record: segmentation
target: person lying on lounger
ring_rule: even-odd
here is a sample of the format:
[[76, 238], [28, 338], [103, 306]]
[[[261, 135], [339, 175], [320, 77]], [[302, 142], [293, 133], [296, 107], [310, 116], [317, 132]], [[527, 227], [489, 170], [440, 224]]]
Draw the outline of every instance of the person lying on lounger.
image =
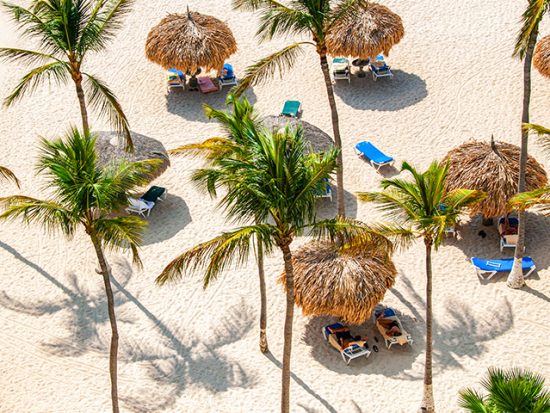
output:
[[377, 320], [379, 324], [383, 326], [387, 335], [390, 336], [398, 336], [402, 334], [402, 333], [399, 327], [399, 323], [394, 319], [385, 319], [383, 313], [382, 313]]

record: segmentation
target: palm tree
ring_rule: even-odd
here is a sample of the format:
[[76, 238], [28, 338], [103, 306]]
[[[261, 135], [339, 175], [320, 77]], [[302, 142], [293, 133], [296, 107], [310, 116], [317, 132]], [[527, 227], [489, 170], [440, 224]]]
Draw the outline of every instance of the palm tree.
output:
[[21, 80], [9, 96], [5, 98], [4, 105], [10, 106], [28, 93], [33, 92], [40, 84], [53, 81], [58, 84], [64, 84], [70, 77], [74, 82], [81, 112], [83, 131], [89, 133], [89, 127], [87, 103], [102, 116], [108, 116], [112, 125], [124, 136], [128, 149], [133, 148], [128, 121], [115, 95], [104, 82], [94, 75], [81, 70], [88, 52], [98, 52], [104, 50], [121, 26], [122, 19], [130, 10], [133, 0], [114, 0], [104, 1], [82, 0], [33, 0], [28, 8], [5, 2], [1, 4], [10, 14], [12, 19], [23, 31], [23, 35], [39, 41], [40, 50], [29, 50], [14, 48], [0, 48], [0, 59], [19, 62], [28, 65], [35, 65]]
[[359, 1], [340, 0], [334, 6], [329, 0], [297, 0], [292, 2], [287, 6], [276, 0], [233, 0], [234, 7], [238, 9], [255, 11], [262, 10], [261, 23], [257, 34], [263, 40], [270, 40], [276, 35], [301, 36], [308, 33], [312, 40], [296, 42], [262, 59], [247, 69], [246, 74], [235, 91], [238, 96], [250, 85], [259, 83], [274, 75], [277, 71], [282, 74], [286, 70], [292, 67], [302, 52], [302, 46], [309, 45], [315, 47], [320, 59], [320, 66], [324, 79], [330, 108], [335, 146], [339, 149], [337, 173], [337, 191], [338, 215], [344, 217], [345, 213], [342, 147], [338, 115], [327, 58], [328, 51], [326, 43], [326, 37], [332, 27], [338, 20], [351, 13], [360, 5]]
[[287, 128], [280, 132], [272, 133], [263, 129], [253, 136], [248, 148], [248, 158], [226, 156], [213, 167], [201, 170], [195, 177], [219, 188], [232, 188], [223, 197], [220, 203], [225, 209], [229, 218], [242, 222], [255, 221], [254, 225], [246, 225], [223, 233], [186, 251], [171, 262], [156, 279], [161, 284], [178, 279], [185, 273], [204, 269], [204, 284], [208, 285], [222, 271], [233, 263], [242, 264], [246, 262], [255, 239], [262, 247], [265, 253], [269, 253], [275, 248], [279, 248], [283, 255], [286, 284], [286, 311], [284, 329], [281, 412], [289, 413], [290, 365], [294, 303], [294, 270], [290, 246], [295, 238], [309, 229], [314, 236], [345, 241], [353, 240], [378, 240], [378, 245], [387, 252], [389, 241], [359, 223], [338, 219], [316, 221], [314, 195], [326, 177], [335, 169], [338, 150], [334, 149], [323, 153], [304, 154], [303, 129], [294, 130]]
[[470, 388], [460, 391], [460, 406], [468, 411], [472, 413], [493, 413], [514, 412], [537, 413], [550, 413], [550, 393], [544, 389], [545, 378], [526, 370], [516, 369], [505, 370], [501, 369], [493, 368], [489, 369], [487, 377], [481, 381], [482, 386], [489, 393], [485, 396]]
[[[529, 115], [531, 91], [531, 67], [533, 54], [537, 39], [539, 24], [550, 3], [550, 0], [528, 0], [528, 6], [522, 17], [523, 19], [523, 24], [517, 38], [513, 55], [518, 57], [524, 61], [523, 70], [524, 79], [523, 90], [522, 124], [529, 124]], [[507, 285], [512, 288], [520, 288], [524, 283], [522, 267], [522, 260], [525, 247], [525, 225], [526, 215], [524, 209], [517, 212], [519, 222], [518, 231], [518, 238], [515, 250], [514, 259], [514, 264], [507, 281]], [[528, 154], [528, 130], [522, 126], [521, 133], [521, 144], [520, 163], [518, 183], [518, 193], [525, 192], [525, 182], [526, 166]]]
[[482, 199], [483, 194], [475, 190], [459, 189], [446, 193], [444, 190], [449, 164], [447, 163], [440, 165], [434, 161], [425, 172], [421, 173], [405, 161], [402, 166], [402, 171], [408, 171], [412, 176], [413, 182], [400, 179], [385, 179], [381, 181], [382, 192], [359, 193], [358, 196], [361, 200], [378, 203], [380, 209], [386, 213], [395, 223], [386, 227], [389, 232], [405, 235], [413, 235], [424, 240], [426, 259], [426, 348], [424, 382], [424, 394], [421, 409], [427, 412], [435, 412], [432, 384], [432, 270], [431, 256], [433, 247], [437, 250], [445, 236], [445, 229], [455, 226], [459, 216], [467, 206]]
[[141, 242], [141, 235], [146, 222], [139, 218], [131, 216], [112, 217], [111, 213], [127, 205], [129, 193], [146, 182], [146, 175], [152, 172], [159, 164], [158, 160], [131, 162], [122, 161], [102, 169], [98, 167], [95, 149], [95, 139], [83, 134], [73, 128], [64, 141], [60, 139], [52, 141], [42, 139], [38, 170], [45, 173], [47, 179], [46, 188], [53, 190], [52, 198], [41, 200], [25, 196], [11, 196], [0, 200], [6, 210], [0, 215], [0, 219], [21, 219], [26, 223], [40, 223], [48, 230], [57, 230], [70, 237], [75, 233], [78, 227], [82, 227], [90, 238], [98, 260], [100, 269], [96, 271], [102, 276], [107, 297], [109, 318], [112, 332], [109, 363], [113, 412], [118, 412], [117, 367], [118, 334], [111, 281], [111, 270], [105, 256], [105, 249], [118, 249], [129, 246], [133, 254], [134, 264], [141, 265], [137, 249]]
[[3, 180], [11, 181], [16, 184], [17, 187], [21, 187], [18, 179], [15, 175], [9, 168], [2, 166], [0, 166], [0, 179], [5, 179]]
[[[245, 161], [249, 155], [250, 146], [253, 138], [257, 136], [260, 126], [253, 107], [246, 98], [239, 99], [230, 93], [227, 98], [226, 104], [232, 106], [232, 111], [223, 111], [217, 110], [208, 105], [204, 105], [205, 114], [208, 118], [217, 120], [224, 130], [226, 137], [222, 138], [211, 138], [199, 143], [189, 144], [174, 149], [169, 152], [174, 155], [200, 155], [209, 163], [210, 168], [219, 166], [221, 174], [213, 177], [215, 181], [209, 182], [203, 182], [201, 169], [195, 172], [192, 179], [203, 188], [207, 189], [213, 197], [217, 196], [215, 180], [226, 176], [223, 170], [223, 159], [229, 157], [235, 157]], [[267, 322], [267, 301], [265, 279], [263, 245], [257, 241], [256, 250], [260, 290], [260, 338], [259, 342], [260, 350], [264, 353], [268, 351], [268, 343], [266, 334]], [[227, 186], [226, 191], [231, 191], [231, 186]], [[225, 180], [225, 184], [233, 184]]]

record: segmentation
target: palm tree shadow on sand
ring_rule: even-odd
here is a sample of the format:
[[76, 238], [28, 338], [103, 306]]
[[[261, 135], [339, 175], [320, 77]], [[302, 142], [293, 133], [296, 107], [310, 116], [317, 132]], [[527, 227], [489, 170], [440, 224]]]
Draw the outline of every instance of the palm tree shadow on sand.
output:
[[387, 111], [396, 111], [414, 105], [427, 97], [428, 93], [425, 81], [415, 74], [406, 72], [399, 70], [391, 70], [394, 74], [393, 78], [382, 78], [374, 81], [370, 75], [364, 78], [359, 78], [353, 75], [351, 83], [343, 82], [337, 82], [334, 87], [335, 94], [339, 96], [345, 104], [360, 110]]
[[[248, 387], [255, 384], [237, 362], [228, 359], [218, 351], [243, 337], [252, 327], [254, 319], [249, 307], [242, 303], [232, 308], [225, 314], [216, 330], [216, 341], [200, 340], [200, 332], [191, 326], [185, 325], [181, 333], [173, 331], [161, 320], [144, 306], [126, 287], [132, 276], [132, 267], [126, 259], [111, 256], [110, 260], [114, 276], [112, 280], [116, 308], [133, 305], [151, 321], [158, 333], [150, 343], [136, 343], [125, 337], [121, 337], [119, 360], [127, 364], [138, 362], [155, 386], [128, 390], [127, 383], [119, 398], [126, 408], [137, 413], [160, 411], [173, 405], [181, 395], [190, 382], [214, 392], [226, 391], [233, 387]], [[0, 241], [0, 247], [34, 270], [41, 276], [64, 293], [66, 297], [60, 300], [34, 302], [30, 305], [24, 301], [7, 295], [4, 291], [0, 292], [0, 305], [10, 310], [37, 317], [58, 314], [64, 317], [67, 335], [39, 343], [42, 347], [57, 356], [76, 357], [89, 352], [96, 352], [108, 359], [109, 337], [102, 337], [98, 329], [107, 328], [109, 323], [106, 300], [101, 289], [92, 294], [78, 283], [81, 276], [71, 272], [63, 277], [67, 280], [60, 281], [35, 263], [27, 259], [11, 246]], [[119, 316], [118, 320], [120, 325], [136, 322], [133, 318]]]

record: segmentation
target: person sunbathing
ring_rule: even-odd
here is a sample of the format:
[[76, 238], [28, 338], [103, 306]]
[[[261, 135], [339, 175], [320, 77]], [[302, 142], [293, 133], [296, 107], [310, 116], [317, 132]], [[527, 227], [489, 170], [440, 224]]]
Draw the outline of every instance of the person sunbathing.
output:
[[377, 320], [379, 324], [383, 327], [384, 327], [385, 331], [388, 336], [398, 336], [402, 334], [401, 330], [399, 327], [399, 323], [394, 319], [388, 319], [384, 318], [383, 313]]

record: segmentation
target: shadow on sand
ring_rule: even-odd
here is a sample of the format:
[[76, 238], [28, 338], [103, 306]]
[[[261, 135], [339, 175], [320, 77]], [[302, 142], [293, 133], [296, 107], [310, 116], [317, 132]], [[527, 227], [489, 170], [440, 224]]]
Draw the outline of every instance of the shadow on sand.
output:
[[184, 199], [175, 195], [168, 193], [165, 200], [157, 203], [147, 219], [150, 222], [145, 231], [143, 238], [143, 245], [150, 245], [164, 241], [173, 237], [187, 226], [192, 220], [189, 209]]
[[399, 70], [395, 70], [393, 79], [387, 79], [384, 78], [374, 81], [370, 75], [365, 78], [352, 77], [352, 83], [342, 82], [337, 83], [334, 88], [335, 92], [342, 100], [346, 104], [356, 109], [362, 110], [385, 111], [396, 111], [413, 105], [424, 99], [428, 94], [425, 81], [415, 74], [409, 73]]
[[[320, 219], [325, 219], [334, 218], [337, 213], [337, 187], [334, 185], [332, 185], [332, 190], [333, 194], [332, 201], [327, 198], [318, 198], [316, 201], [316, 207], [317, 217]], [[344, 194], [346, 210], [346, 216], [350, 218], [355, 218], [357, 215], [357, 199], [354, 194], [344, 190]]]

